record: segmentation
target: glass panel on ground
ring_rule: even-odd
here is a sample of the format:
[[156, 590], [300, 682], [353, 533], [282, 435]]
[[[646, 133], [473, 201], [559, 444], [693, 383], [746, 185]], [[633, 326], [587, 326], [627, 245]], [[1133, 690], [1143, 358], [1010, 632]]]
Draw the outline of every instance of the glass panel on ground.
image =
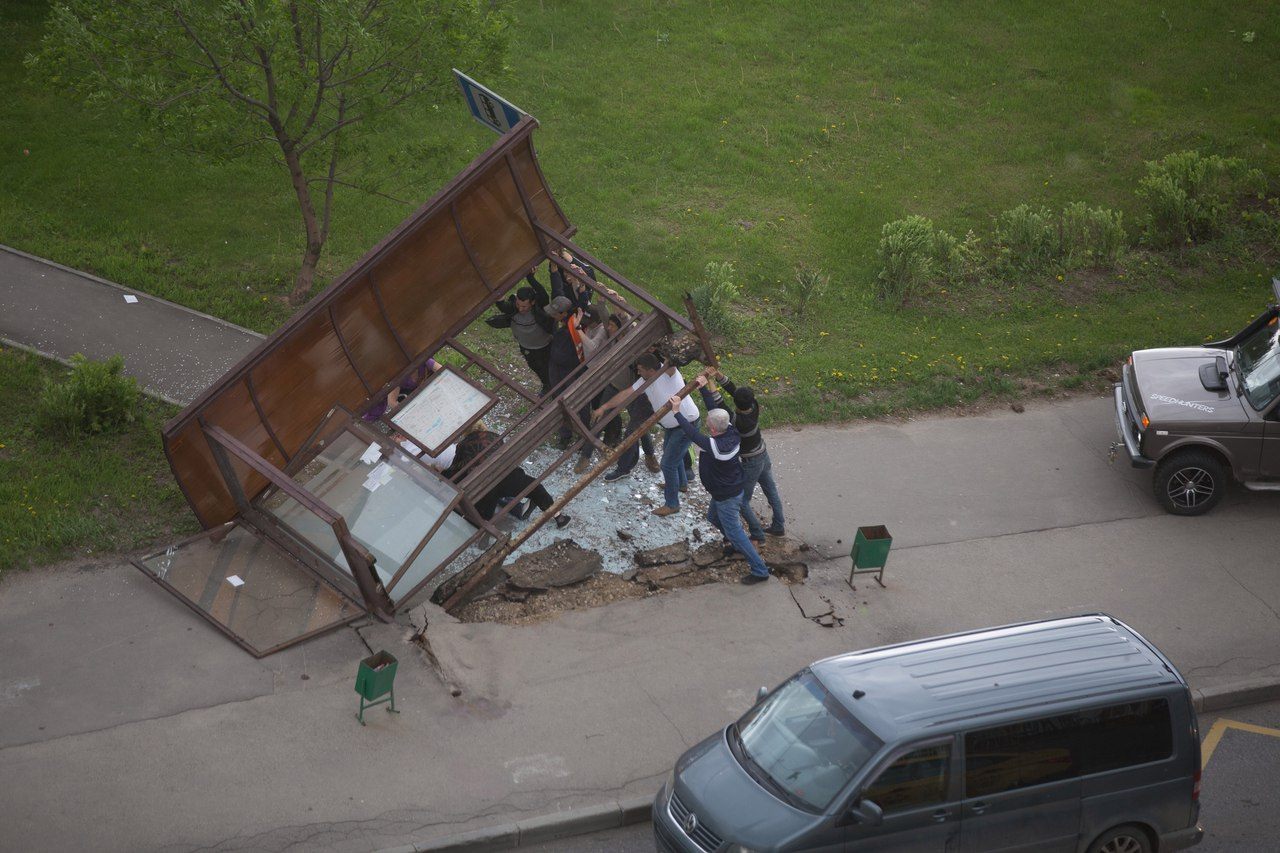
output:
[[[353, 434], [345, 432], [336, 437], [293, 477], [300, 486], [344, 517], [353, 537], [375, 556], [375, 568], [382, 583], [389, 587], [392, 579], [451, 504], [456, 493], [453, 486], [424, 472], [410, 475], [408, 467], [417, 465], [405, 454], [395, 451], [389, 460], [378, 444], [371, 444]], [[261, 505], [349, 573], [349, 567], [331, 528], [283, 492], [274, 491]], [[459, 514], [450, 513], [394, 588], [407, 591], [475, 532], [475, 528]]]
[[221, 529], [135, 563], [251, 649], [258, 657], [305, 637], [338, 626], [364, 612], [310, 572], [288, 554], [255, 532], [234, 524], [221, 536]]

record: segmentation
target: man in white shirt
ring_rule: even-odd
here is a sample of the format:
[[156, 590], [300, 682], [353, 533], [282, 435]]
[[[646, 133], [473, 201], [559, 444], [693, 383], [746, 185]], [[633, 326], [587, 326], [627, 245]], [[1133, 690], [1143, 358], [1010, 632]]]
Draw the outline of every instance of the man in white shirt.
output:
[[[688, 473], [684, 465], [684, 458], [692, 441], [680, 426], [674, 414], [669, 412], [658, 421], [665, 431], [661, 465], [664, 476], [664, 505], [654, 510], [653, 515], [666, 516], [677, 513], [680, 508], [680, 493], [688, 490]], [[621, 405], [628, 395], [652, 378], [652, 382], [644, 391], [655, 411], [667, 404], [668, 400], [682, 391], [686, 383], [678, 368], [673, 365], [664, 372], [658, 357], [646, 352], [637, 359], [636, 368], [640, 378], [629, 388], [621, 391], [592, 413], [596, 420]], [[689, 423], [697, 423], [699, 411], [693, 399], [687, 395], [681, 399], [679, 411]]]

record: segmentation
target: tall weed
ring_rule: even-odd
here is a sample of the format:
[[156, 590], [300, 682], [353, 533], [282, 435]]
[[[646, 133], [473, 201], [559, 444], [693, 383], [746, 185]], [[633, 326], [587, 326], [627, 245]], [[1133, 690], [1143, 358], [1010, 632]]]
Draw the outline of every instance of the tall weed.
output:
[[954, 237], [935, 227], [930, 219], [916, 214], [884, 224], [878, 250], [881, 267], [878, 277], [877, 294], [881, 300], [899, 303], [918, 294], [927, 285], [939, 279], [947, 278], [963, 266], [958, 242]]
[[1169, 154], [1159, 161], [1147, 161], [1147, 174], [1139, 183], [1137, 194], [1146, 204], [1145, 238], [1151, 245], [1159, 247], [1199, 243], [1220, 233], [1241, 200], [1250, 197], [1262, 199], [1266, 189], [1265, 177], [1260, 170], [1250, 168], [1242, 159], [1203, 154], [1193, 150]]
[[732, 340], [740, 330], [740, 325], [733, 309], [742, 292], [735, 279], [736, 273], [731, 261], [720, 262], [712, 261], [705, 266], [703, 282], [690, 291], [694, 306], [707, 329]]
[[139, 392], [135, 378], [123, 375], [124, 360], [118, 353], [103, 362], [93, 361], [80, 354], [74, 354], [70, 371], [62, 381], [46, 380], [37, 404], [38, 421], [43, 429], [64, 437], [72, 437], [116, 431], [137, 419]]

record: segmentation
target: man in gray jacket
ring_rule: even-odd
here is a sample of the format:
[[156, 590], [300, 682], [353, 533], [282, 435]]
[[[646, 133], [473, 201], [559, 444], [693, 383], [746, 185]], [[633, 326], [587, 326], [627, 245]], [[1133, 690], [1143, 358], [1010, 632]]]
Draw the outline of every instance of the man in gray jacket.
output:
[[527, 285], [519, 288], [513, 296], [494, 305], [502, 314], [489, 319], [501, 322], [505, 319], [528, 366], [541, 383], [540, 395], [545, 395], [551, 387], [549, 373], [550, 345], [555, 322], [544, 310], [550, 300], [544, 287], [531, 272], [526, 276]]

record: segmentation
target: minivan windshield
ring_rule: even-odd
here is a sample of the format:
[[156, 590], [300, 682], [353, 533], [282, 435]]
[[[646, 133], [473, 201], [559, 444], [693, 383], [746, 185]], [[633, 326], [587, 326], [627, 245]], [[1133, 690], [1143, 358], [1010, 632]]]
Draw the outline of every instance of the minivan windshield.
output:
[[730, 730], [730, 740], [736, 754], [750, 772], [795, 805], [814, 811], [824, 811], [884, 744], [842, 706], [810, 671], [804, 670], [780, 687], [740, 719]]
[[1236, 361], [1240, 371], [1245, 395], [1255, 410], [1264, 410], [1280, 393], [1280, 325], [1273, 321], [1256, 332], [1238, 346], [1235, 351]]

